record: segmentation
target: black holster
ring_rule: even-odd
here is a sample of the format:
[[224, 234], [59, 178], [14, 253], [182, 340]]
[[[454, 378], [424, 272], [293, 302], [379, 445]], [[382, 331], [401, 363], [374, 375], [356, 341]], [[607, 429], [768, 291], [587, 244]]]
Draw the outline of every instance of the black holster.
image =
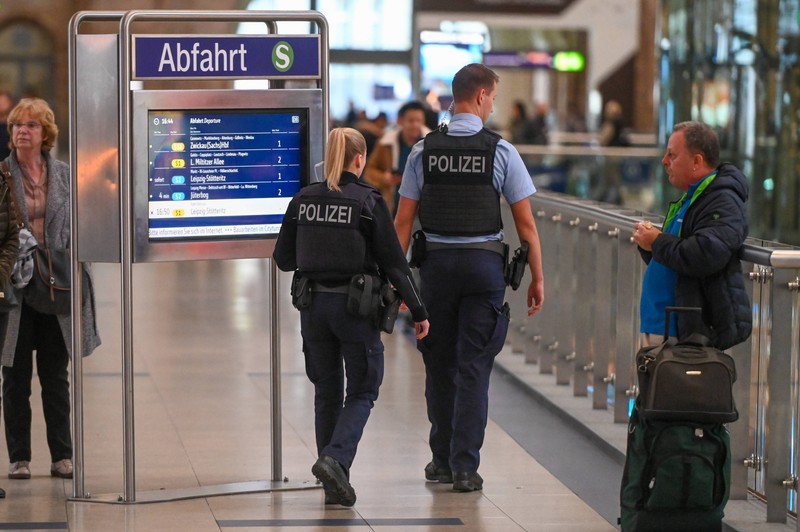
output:
[[362, 273], [352, 277], [348, 288], [347, 307], [348, 313], [354, 316], [371, 318], [375, 326], [384, 332], [391, 333], [398, 315], [401, 299], [397, 291], [393, 289], [389, 283], [378, 276]]
[[506, 284], [512, 288], [512, 290], [517, 290], [519, 287], [527, 265], [529, 245], [527, 241], [522, 241], [520, 247], [515, 250], [513, 258], [506, 264], [504, 275]]
[[420, 268], [427, 254], [426, 243], [426, 236], [422, 230], [417, 230], [412, 236], [411, 256], [409, 262], [409, 266], [412, 268]]
[[380, 330], [387, 333], [392, 333], [396, 321], [398, 316], [401, 299], [399, 294], [388, 282], [381, 285], [380, 296], [379, 311], [377, 315], [377, 325]]
[[299, 271], [295, 271], [292, 279], [291, 288], [292, 305], [299, 310], [307, 309], [310, 305], [312, 296], [311, 291], [311, 280], [308, 278], [303, 276]]
[[353, 276], [350, 281], [347, 296], [347, 309], [348, 313], [354, 316], [363, 317], [376, 316], [379, 302], [380, 279], [367, 273], [361, 273]]

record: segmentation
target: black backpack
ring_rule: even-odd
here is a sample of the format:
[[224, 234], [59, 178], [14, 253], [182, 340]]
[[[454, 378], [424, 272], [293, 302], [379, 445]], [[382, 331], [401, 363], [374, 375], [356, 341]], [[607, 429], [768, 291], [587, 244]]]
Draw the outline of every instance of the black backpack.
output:
[[630, 418], [626, 458], [621, 487], [621, 517], [619, 521], [623, 532], [645, 531], [650, 532], [708, 532], [721, 530], [723, 511], [729, 497], [731, 460], [729, 434], [724, 425], [713, 423], [646, 421], [639, 418], [635, 408]]

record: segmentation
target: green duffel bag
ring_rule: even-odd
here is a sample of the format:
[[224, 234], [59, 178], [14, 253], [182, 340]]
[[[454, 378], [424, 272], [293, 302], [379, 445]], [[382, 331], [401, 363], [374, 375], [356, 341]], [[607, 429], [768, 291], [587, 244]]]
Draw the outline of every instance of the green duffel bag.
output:
[[640, 420], [637, 412], [634, 408], [629, 425], [626, 459], [621, 488], [621, 512], [620, 525], [623, 532], [645, 531], [649, 532], [710, 531], [721, 530], [723, 511], [730, 494], [730, 439], [725, 425], [675, 421], [665, 422]]

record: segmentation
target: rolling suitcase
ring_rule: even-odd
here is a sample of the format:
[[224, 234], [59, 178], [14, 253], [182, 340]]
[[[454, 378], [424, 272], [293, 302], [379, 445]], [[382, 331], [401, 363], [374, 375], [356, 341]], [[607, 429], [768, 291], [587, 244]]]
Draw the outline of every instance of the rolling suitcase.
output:
[[641, 418], [651, 420], [665, 420], [692, 421], [704, 423], [726, 423], [735, 421], [738, 417], [733, 394], [733, 384], [736, 379], [735, 363], [732, 357], [713, 346], [708, 338], [700, 334], [694, 334], [678, 342], [668, 339], [670, 314], [674, 312], [700, 312], [698, 307], [667, 307], [664, 340], [661, 345], [643, 347], [636, 355], [637, 376], [639, 387], [637, 406]]

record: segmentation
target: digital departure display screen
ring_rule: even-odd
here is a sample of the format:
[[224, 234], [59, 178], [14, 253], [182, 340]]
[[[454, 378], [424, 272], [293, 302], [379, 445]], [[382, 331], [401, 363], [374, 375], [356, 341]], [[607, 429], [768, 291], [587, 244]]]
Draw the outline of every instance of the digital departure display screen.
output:
[[290, 200], [308, 180], [308, 110], [303, 108], [281, 108], [277, 109], [171, 110], [148, 110], [149, 173], [148, 178], [148, 240], [153, 241], [208, 239], [234, 239], [277, 235], [286, 209]]

